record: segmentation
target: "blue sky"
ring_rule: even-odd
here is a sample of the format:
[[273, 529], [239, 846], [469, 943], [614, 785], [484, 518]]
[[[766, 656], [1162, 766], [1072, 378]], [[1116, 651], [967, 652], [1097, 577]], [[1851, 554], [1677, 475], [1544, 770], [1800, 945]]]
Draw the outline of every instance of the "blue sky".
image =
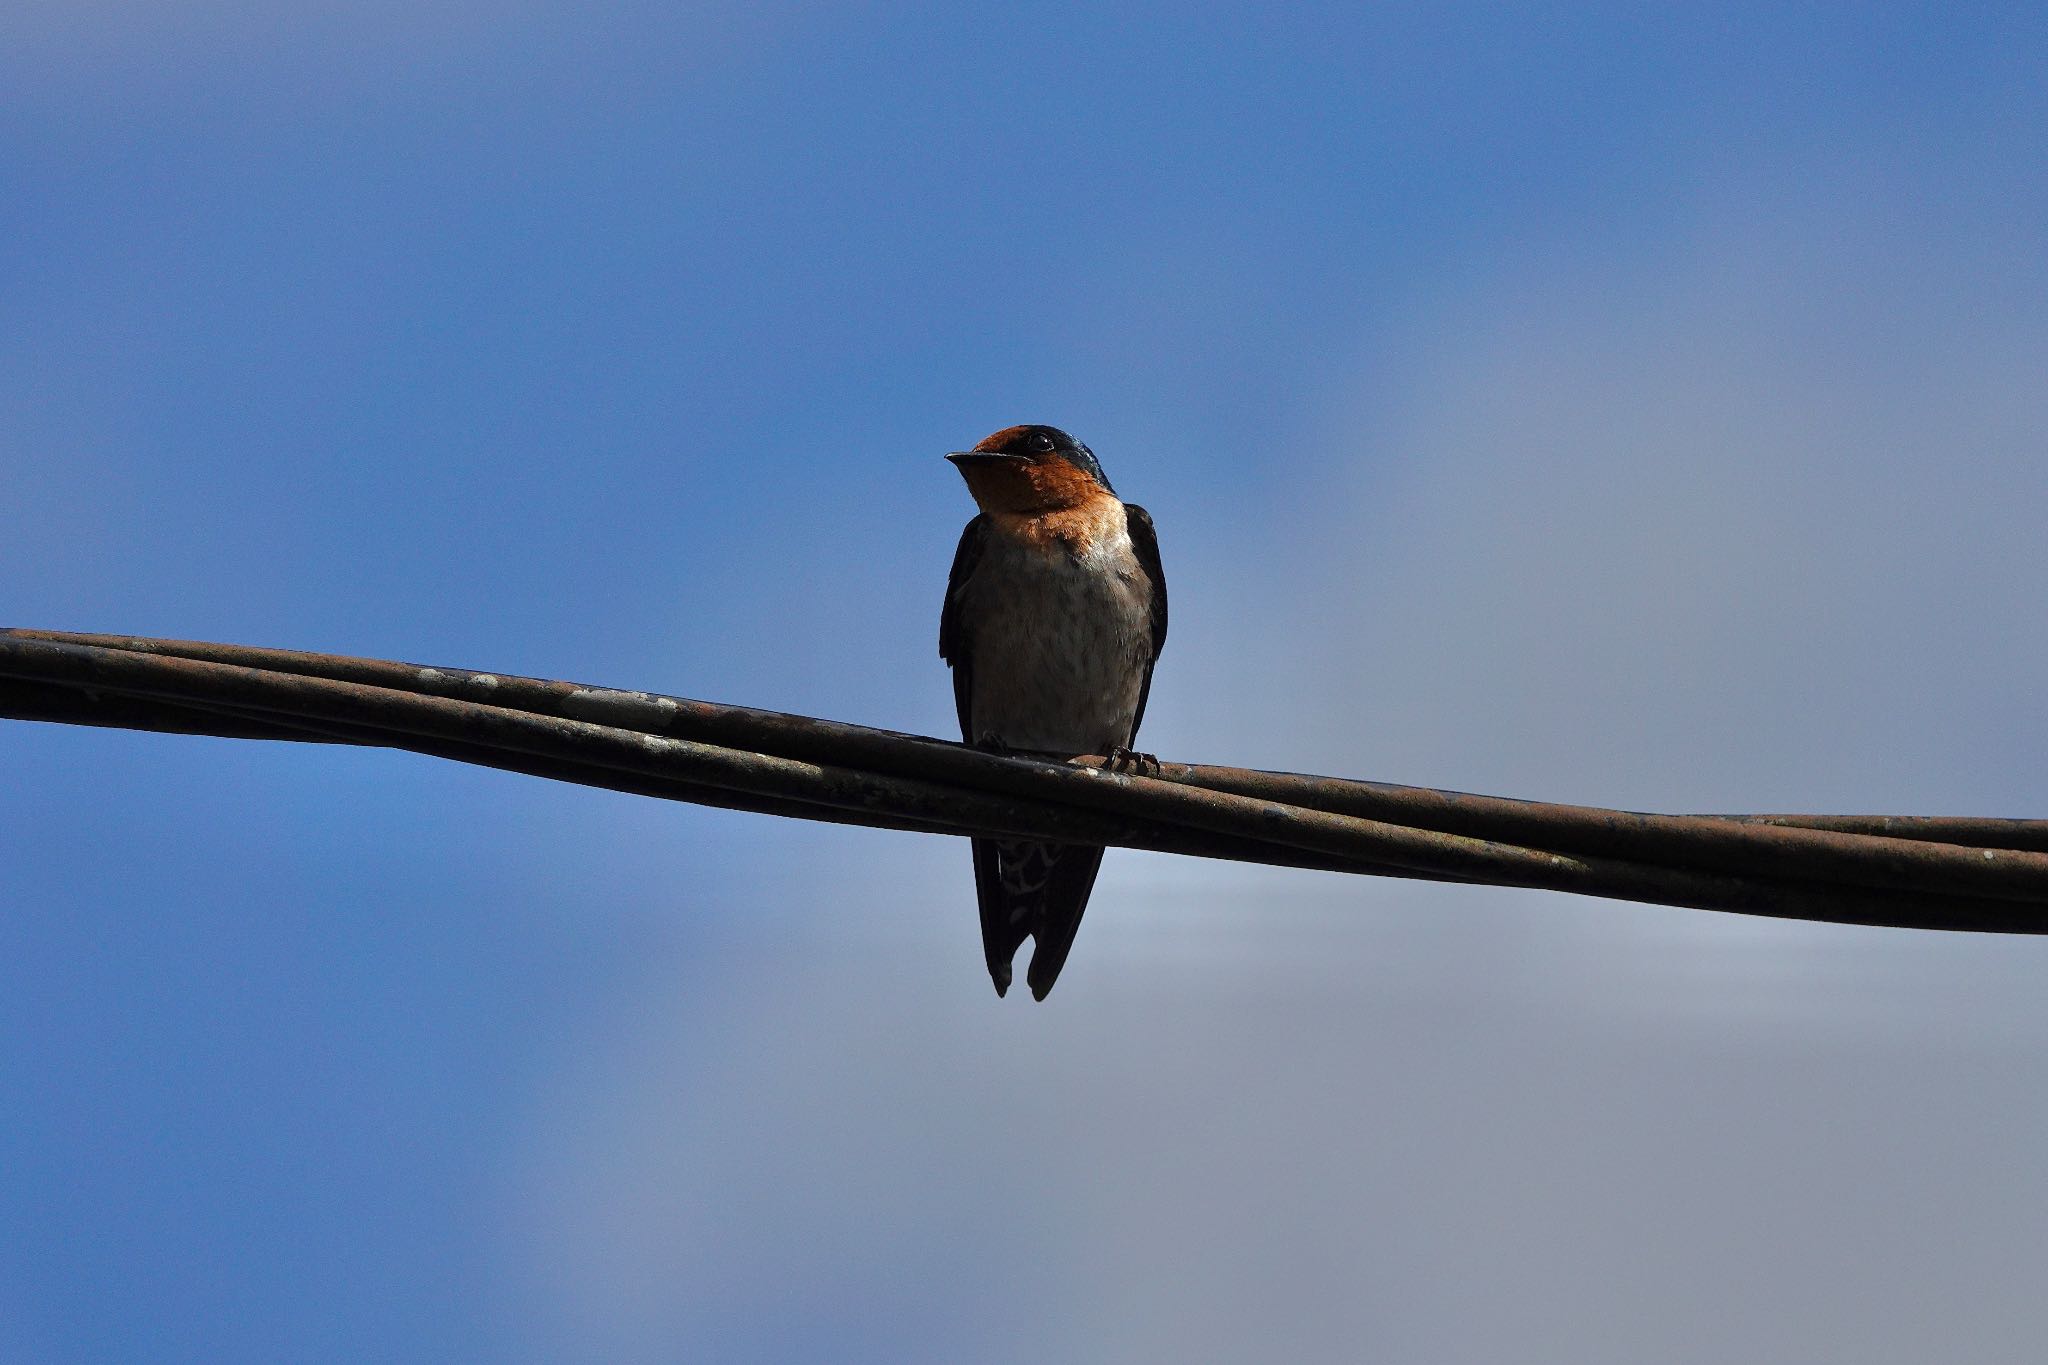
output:
[[[951, 691], [934, 649], [939, 590], [969, 500], [939, 454], [1017, 420], [1069, 427], [1158, 521], [1176, 612], [1144, 739], [1161, 754], [1654, 809], [1827, 809], [2043, 815], [2048, 647], [2039, 628], [2048, 481], [2048, 21], [2026, 6], [1169, 8], [428, 5], [74, 2], [16, 5], [0, 22], [0, 615], [9, 624], [232, 640], [593, 680], [946, 734]], [[634, 801], [396, 755], [18, 726], [0, 730], [0, 1093], [0, 1359], [1231, 1359], [1615, 1361], [2039, 1359], [2046, 948], [1112, 855], [1059, 992], [1042, 1008], [987, 992], [962, 846]]]

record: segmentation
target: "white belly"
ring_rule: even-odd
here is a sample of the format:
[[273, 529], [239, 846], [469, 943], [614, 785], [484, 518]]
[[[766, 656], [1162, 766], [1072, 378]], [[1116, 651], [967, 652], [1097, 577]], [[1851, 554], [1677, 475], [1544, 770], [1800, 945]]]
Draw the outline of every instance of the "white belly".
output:
[[1039, 547], [992, 536], [965, 590], [967, 611], [974, 623], [971, 640], [970, 740], [1059, 753], [1095, 753], [1130, 743], [1152, 646], [1150, 639], [1150, 586], [1121, 528], [1079, 558], [1062, 546]]

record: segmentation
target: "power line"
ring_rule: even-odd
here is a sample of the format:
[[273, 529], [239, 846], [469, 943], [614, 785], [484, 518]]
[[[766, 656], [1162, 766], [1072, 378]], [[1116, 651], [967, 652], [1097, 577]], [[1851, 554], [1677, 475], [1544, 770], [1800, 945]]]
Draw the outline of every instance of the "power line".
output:
[[242, 646], [33, 630], [0, 630], [0, 717], [220, 736], [374, 745], [660, 798], [794, 817], [904, 830], [1109, 845], [1331, 871], [1549, 889], [1610, 898], [1820, 921], [1932, 929], [2033, 933], [2048, 931], [2048, 821], [1925, 817], [1650, 815], [1295, 774], [1167, 763], [1154, 776], [1115, 772], [1092, 762], [990, 754], [950, 742], [752, 708], [469, 670]]

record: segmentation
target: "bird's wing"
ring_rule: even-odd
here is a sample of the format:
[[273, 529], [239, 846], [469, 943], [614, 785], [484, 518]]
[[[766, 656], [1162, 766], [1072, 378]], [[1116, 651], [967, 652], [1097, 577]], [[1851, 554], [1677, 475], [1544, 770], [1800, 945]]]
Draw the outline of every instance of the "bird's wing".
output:
[[[963, 615], [962, 594], [982, 555], [988, 529], [987, 516], [978, 514], [963, 530], [951, 568], [940, 620], [939, 653], [951, 667], [957, 714], [964, 741], [974, 743], [971, 709], [972, 685], [972, 645]], [[1011, 980], [1011, 959], [1032, 927], [1027, 917], [1011, 915], [1011, 901], [1003, 886], [1001, 845], [993, 839], [971, 840], [978, 905], [987, 966], [999, 995], [1005, 993]]]
[[1150, 655], [1144, 664], [1144, 677], [1130, 735], [1125, 744], [1133, 743], [1144, 714], [1155, 663], [1166, 639], [1168, 624], [1168, 602], [1166, 585], [1160, 558], [1155, 526], [1149, 513], [1141, 505], [1125, 504], [1129, 537], [1136, 558], [1151, 582], [1150, 625]]
[[949, 577], [940, 621], [939, 654], [952, 668], [957, 713], [964, 741], [974, 742], [969, 711], [971, 695], [971, 650], [961, 609], [962, 590], [978, 565], [986, 540], [988, 524], [986, 515], [977, 515], [965, 527], [957, 547]]
[[952, 552], [952, 573], [946, 574], [946, 602], [938, 614], [938, 656], [952, 666], [952, 708], [961, 715], [961, 739], [975, 744], [975, 736], [966, 704], [974, 693], [975, 660], [967, 636], [967, 622], [961, 619], [961, 590], [975, 574], [975, 565], [981, 564], [981, 548], [989, 539], [989, 519], [978, 515], [961, 534], [961, 543]]

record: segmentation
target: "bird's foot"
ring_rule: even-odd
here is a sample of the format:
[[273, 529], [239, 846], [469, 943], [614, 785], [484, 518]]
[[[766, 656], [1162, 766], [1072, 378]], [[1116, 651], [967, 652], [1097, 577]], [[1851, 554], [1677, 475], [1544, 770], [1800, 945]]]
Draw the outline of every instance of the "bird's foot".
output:
[[1157, 757], [1151, 753], [1138, 751], [1120, 745], [1110, 747], [1105, 756], [1105, 769], [1114, 772], [1133, 772], [1143, 775], [1158, 776], [1162, 768]]

